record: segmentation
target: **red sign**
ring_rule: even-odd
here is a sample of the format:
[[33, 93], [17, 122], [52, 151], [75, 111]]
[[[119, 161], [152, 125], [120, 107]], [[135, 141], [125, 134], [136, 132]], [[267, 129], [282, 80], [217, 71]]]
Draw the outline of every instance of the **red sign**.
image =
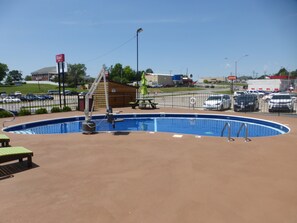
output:
[[238, 78], [235, 76], [228, 76], [228, 80], [236, 80]]
[[56, 56], [56, 61], [57, 63], [62, 62], [66, 61], [65, 60], [65, 58], [64, 54], [59, 54], [57, 55]]

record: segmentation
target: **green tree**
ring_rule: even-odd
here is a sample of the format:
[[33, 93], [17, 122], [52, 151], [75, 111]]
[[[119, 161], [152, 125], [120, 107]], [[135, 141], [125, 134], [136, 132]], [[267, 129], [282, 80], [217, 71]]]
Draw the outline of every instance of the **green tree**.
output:
[[135, 80], [135, 70], [134, 72], [130, 66], [125, 66], [124, 69], [124, 76], [128, 81], [129, 82], [133, 82], [131, 81]]
[[290, 72], [290, 79], [292, 77], [293, 78], [297, 78], [297, 69], [294, 71]]
[[22, 73], [21, 73], [17, 70], [11, 70], [13, 71], [9, 71], [8, 75], [10, 75], [13, 81], [20, 81], [24, 78], [22, 78]]
[[120, 83], [125, 84], [134, 80], [135, 80], [135, 73], [130, 66], [126, 66], [123, 68], [122, 64], [118, 63], [113, 66], [110, 67], [109, 80]]
[[109, 76], [109, 80], [116, 82], [122, 83], [121, 82], [123, 74], [123, 69], [122, 64], [118, 63], [113, 66], [111, 66]]
[[1, 81], [6, 77], [7, 73], [9, 70], [7, 65], [2, 63], [0, 63], [0, 81]]
[[84, 84], [84, 79], [86, 76], [86, 71], [87, 69], [84, 64], [68, 64], [68, 72], [66, 76], [67, 76], [66, 81], [69, 87], [76, 87], [80, 84]]
[[28, 75], [25, 77], [25, 81], [31, 81], [32, 80], [32, 76]]
[[267, 77], [267, 75], [261, 75], [261, 76], [256, 79], [266, 79]]
[[148, 73], [154, 73], [152, 69], [150, 68], [148, 68], [148, 70], [147, 68], [145, 72]]
[[288, 76], [288, 72], [289, 73], [285, 68], [281, 68], [277, 74], [275, 75], [278, 76]]
[[12, 79], [11, 75], [7, 75], [5, 82], [6, 85], [13, 85], [13, 77]]

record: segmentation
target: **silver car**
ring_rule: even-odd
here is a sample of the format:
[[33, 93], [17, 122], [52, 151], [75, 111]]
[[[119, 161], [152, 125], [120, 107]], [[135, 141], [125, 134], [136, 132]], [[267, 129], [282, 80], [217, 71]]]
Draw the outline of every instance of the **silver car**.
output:
[[213, 95], [209, 96], [209, 98], [204, 102], [203, 107], [204, 109], [215, 110], [219, 110], [230, 109], [231, 107], [231, 99], [229, 95], [221, 94], [219, 95]]

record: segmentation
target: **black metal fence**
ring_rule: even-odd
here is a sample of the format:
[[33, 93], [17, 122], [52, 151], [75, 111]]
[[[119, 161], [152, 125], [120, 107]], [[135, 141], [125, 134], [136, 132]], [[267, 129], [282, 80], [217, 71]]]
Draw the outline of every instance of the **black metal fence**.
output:
[[52, 98], [41, 98], [43, 97], [31, 99], [29, 98], [20, 100], [18, 97], [19, 100], [15, 99], [7, 100], [2, 99], [0, 102], [0, 107], [6, 110], [12, 111], [18, 113], [23, 109], [29, 110], [31, 114], [35, 113], [37, 109], [44, 108], [50, 113], [52, 108], [54, 107], [58, 107], [62, 108], [66, 106], [70, 107], [72, 111], [73, 110], [77, 110], [78, 104], [78, 95], [66, 95], [65, 98], [65, 106], [64, 103], [64, 98], [62, 94], [61, 99], [61, 103], [60, 100], [59, 95], [52, 95]]
[[[272, 100], [267, 97], [263, 97], [255, 96], [256, 100], [254, 101], [247, 97], [243, 98], [240, 100], [231, 96], [227, 99], [225, 99], [225, 104], [226, 105], [222, 106], [224, 99], [211, 102], [207, 103], [207, 99], [216, 94], [204, 93], [178, 93], [156, 94], [152, 94], [148, 97], [152, 97], [157, 104], [158, 102], [158, 107], [183, 108], [188, 108], [196, 110], [220, 110], [240, 112], [257, 112], [275, 114], [281, 115], [282, 114], [297, 114], [297, 98], [293, 94], [290, 99], [284, 99]], [[227, 103], [228, 99], [230, 102], [230, 104]]]
[[[157, 103], [157, 107], [180, 108], [187, 108], [195, 110], [200, 110], [209, 109], [226, 111], [247, 112], [267, 113], [280, 115], [283, 114], [297, 114], [297, 100], [294, 94], [290, 100], [286, 99], [272, 100], [266, 97], [257, 97], [257, 101], [243, 101], [245, 100], [238, 101], [233, 96], [229, 96], [226, 98], [218, 99], [208, 103], [210, 96], [214, 95], [216, 94], [194, 92], [179, 92], [177, 93], [161, 93], [148, 95], [148, 97], [153, 98], [155, 103]], [[53, 95], [53, 99], [38, 100], [14, 102], [6, 102], [0, 101], [0, 107], [7, 110], [19, 112], [22, 109], [28, 109], [33, 115], [38, 108], [45, 108], [49, 113], [53, 107], [60, 107], [60, 100], [59, 95]], [[65, 95], [65, 105], [69, 107], [73, 110], [82, 110], [85, 108], [81, 106], [82, 100], [84, 105], [84, 97], [73, 95]], [[120, 96], [121, 95], [110, 98], [119, 106], [127, 106], [130, 97]], [[64, 106], [64, 98], [61, 96], [62, 109]]]

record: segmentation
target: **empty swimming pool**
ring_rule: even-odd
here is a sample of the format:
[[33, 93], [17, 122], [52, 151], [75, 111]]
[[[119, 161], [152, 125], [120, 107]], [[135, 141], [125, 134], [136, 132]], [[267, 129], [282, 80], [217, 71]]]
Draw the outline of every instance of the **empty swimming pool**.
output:
[[[239, 132], [239, 137], [244, 137], [245, 135], [246, 128], [242, 128], [242, 131], [238, 132], [244, 123], [248, 130], [248, 137], [265, 137], [288, 133], [290, 129], [282, 124], [261, 119], [250, 118], [238, 116], [207, 114], [183, 114], [160, 113], [156, 114], [119, 114], [114, 117], [124, 120], [121, 122], [117, 122], [114, 129], [106, 120], [106, 115], [94, 115], [92, 120], [96, 123], [96, 132], [107, 132], [111, 131], [120, 132], [146, 131], [151, 132], [161, 132], [198, 135], [203, 136], [212, 136], [217, 137], [223, 133], [223, 137], [228, 135], [228, 131], [222, 132], [227, 122], [230, 127], [231, 137], [236, 137]], [[25, 123], [8, 127], [2, 130], [8, 132], [22, 134], [56, 134], [77, 133], [82, 131], [82, 123], [84, 120], [84, 116], [78, 116], [74, 117], [37, 121], [39, 122]]]

